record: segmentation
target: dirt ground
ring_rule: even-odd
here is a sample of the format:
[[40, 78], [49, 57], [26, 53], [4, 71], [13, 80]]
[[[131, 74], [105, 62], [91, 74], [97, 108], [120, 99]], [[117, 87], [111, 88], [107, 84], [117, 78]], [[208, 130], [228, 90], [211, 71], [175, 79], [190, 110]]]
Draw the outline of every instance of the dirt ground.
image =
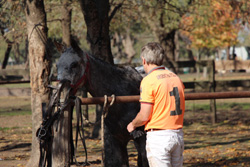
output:
[[[250, 108], [237, 105], [243, 102], [249, 102], [249, 99], [234, 99], [229, 101], [223, 100], [217, 101], [218, 109], [217, 111], [218, 121], [215, 125], [211, 125], [210, 120], [210, 114], [208, 110], [200, 107], [200, 104], [208, 103], [208, 101], [189, 101], [185, 104], [190, 108], [185, 111], [185, 123], [184, 130], [185, 136], [184, 167], [237, 167], [239, 166], [250, 167]], [[22, 97], [15, 97], [0, 97], [0, 167], [24, 167], [28, 160], [29, 160], [31, 148], [31, 124], [30, 103], [30, 99], [28, 96]], [[88, 160], [92, 166], [101, 166], [101, 140], [97, 139], [91, 139], [91, 129], [90, 127], [86, 129], [87, 142], [86, 140], [88, 152]], [[137, 154], [131, 141], [128, 146], [129, 158], [130, 167], [136, 166]], [[82, 146], [78, 146], [78, 161], [83, 162], [85, 159], [85, 154]], [[220, 109], [219, 105], [222, 105], [227, 102], [235, 102], [228, 108], [224, 108]], [[94, 120], [94, 113], [90, 114], [91, 119]]]

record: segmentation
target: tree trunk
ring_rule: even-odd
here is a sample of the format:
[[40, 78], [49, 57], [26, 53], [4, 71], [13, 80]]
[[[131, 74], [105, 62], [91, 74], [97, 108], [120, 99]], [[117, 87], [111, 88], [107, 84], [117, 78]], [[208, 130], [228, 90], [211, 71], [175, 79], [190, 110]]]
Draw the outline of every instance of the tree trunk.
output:
[[133, 42], [130, 36], [130, 35], [128, 28], [126, 34], [125, 39], [122, 40], [122, 43], [124, 47], [127, 58], [127, 63], [131, 63], [132, 62], [132, 58], [134, 57], [136, 53], [133, 47]]
[[179, 54], [180, 50], [179, 39], [179, 35], [178, 31], [176, 31], [174, 39], [175, 48], [174, 51], [174, 59], [175, 61], [179, 61]]
[[13, 47], [14, 45], [14, 55], [15, 61], [18, 65], [20, 62], [21, 55], [19, 47], [19, 43], [14, 43]]
[[10, 52], [12, 48], [12, 44], [8, 44], [7, 49], [5, 53], [4, 59], [2, 65], [2, 69], [5, 69], [7, 65], [10, 53]]
[[25, 69], [28, 69], [29, 67], [29, 60], [28, 51], [29, 53], [28, 49], [29, 41], [28, 42], [28, 38], [26, 35], [25, 42], [25, 51], [24, 60], [26, 60], [25, 65]]
[[172, 32], [162, 34], [158, 34], [158, 37], [160, 42], [164, 48], [165, 49], [165, 53], [169, 60], [174, 61], [175, 61], [175, 51], [176, 47], [175, 42], [175, 35], [176, 31], [174, 30], [170, 31]]
[[193, 55], [193, 53], [191, 49], [187, 48], [188, 55], [188, 59], [192, 61], [196, 60], [195, 59]]
[[166, 62], [168, 67], [172, 70], [173, 70], [173, 72], [177, 73], [176, 69], [174, 65], [175, 59], [175, 52], [176, 48], [175, 41], [176, 30], [173, 30], [168, 33], [161, 33], [157, 34], [158, 36], [158, 40], [159, 38], [160, 43], [164, 49], [165, 50]]
[[70, 6], [70, 2], [72, 1], [68, 0], [63, 0], [62, 5], [63, 3], [62, 12], [62, 40], [64, 44], [68, 47], [71, 46], [71, 20], [72, 10]]
[[0, 26], [0, 30], [4, 40], [7, 44], [8, 45], [5, 53], [4, 59], [2, 65], [2, 69], [5, 69], [7, 65], [11, 49], [12, 49], [13, 42], [6, 38], [5, 36], [4, 29], [1, 27]]
[[80, 4], [85, 20], [87, 27], [87, 39], [90, 44], [92, 55], [112, 64], [114, 64], [111, 49], [110, 43], [109, 28], [109, 15], [108, 17], [109, 9], [109, 1], [107, 0], [79, 0]]
[[229, 45], [226, 49], [227, 60], [230, 60], [230, 47]]
[[48, 77], [50, 72], [50, 55], [46, 55], [47, 31], [48, 31], [46, 23], [46, 14], [44, 8], [44, 2], [41, 0], [35, 0], [31, 1], [26, 1], [25, 11], [26, 15], [27, 25], [27, 30], [29, 42], [29, 46], [28, 48], [29, 52], [30, 68], [30, 75], [31, 97], [32, 121], [32, 147], [31, 156], [29, 161], [26, 167], [31, 167], [38, 166], [40, 154], [39, 149], [39, 145], [38, 141], [36, 137], [36, 132], [40, 125], [42, 120], [42, 103], [44, 102], [48, 104], [49, 93], [49, 89], [47, 87], [49, 83]]
[[[71, 137], [72, 133], [71, 131], [72, 119], [72, 110], [70, 105], [60, 116], [58, 123], [58, 128], [55, 122], [53, 127], [54, 131], [54, 137], [52, 145], [52, 167], [70, 167], [70, 164], [72, 160], [73, 162], [73, 157], [72, 155], [73, 151], [71, 146], [71, 142], [73, 142]], [[63, 95], [63, 99], [65, 96], [66, 95]], [[56, 132], [57, 127], [58, 129]]]
[[[55, 123], [53, 127], [54, 131], [54, 137], [52, 145], [52, 166], [55, 167], [69, 167], [71, 161], [72, 163], [73, 159], [72, 153], [74, 152], [73, 147], [73, 143], [72, 130], [71, 132], [72, 126], [71, 128], [72, 122], [72, 110], [70, 105], [61, 115], [59, 120], [58, 121], [58, 125], [56, 124]], [[63, 43], [68, 47], [72, 46], [71, 45], [71, 20], [72, 10], [70, 6], [70, 0], [63, 0], [62, 3], [63, 4], [62, 9], [62, 37]], [[62, 95], [61, 99], [65, 99], [65, 90]]]
[[122, 51], [122, 37], [119, 32], [115, 31], [117, 32], [114, 33], [113, 40], [111, 40], [111, 44], [113, 48], [113, 55], [119, 62], [122, 58], [124, 53]]

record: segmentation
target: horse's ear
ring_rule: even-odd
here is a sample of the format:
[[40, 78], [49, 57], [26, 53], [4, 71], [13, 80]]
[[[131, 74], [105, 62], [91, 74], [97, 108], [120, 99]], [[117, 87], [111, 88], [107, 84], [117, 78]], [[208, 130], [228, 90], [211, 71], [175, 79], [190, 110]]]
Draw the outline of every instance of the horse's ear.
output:
[[83, 52], [81, 48], [79, 46], [76, 40], [72, 37], [71, 38], [71, 46], [74, 50], [75, 51], [78, 53], [78, 56], [79, 54], [81, 58]]
[[57, 49], [60, 53], [62, 53], [66, 50], [66, 46], [60, 43], [59, 43], [55, 40], [54, 39], [54, 43]]

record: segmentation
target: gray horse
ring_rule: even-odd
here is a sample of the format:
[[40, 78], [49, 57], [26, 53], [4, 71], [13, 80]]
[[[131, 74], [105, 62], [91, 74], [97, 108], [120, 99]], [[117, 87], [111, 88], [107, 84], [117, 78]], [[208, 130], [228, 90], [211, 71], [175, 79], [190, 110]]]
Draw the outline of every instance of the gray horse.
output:
[[[142, 77], [136, 70], [130, 67], [117, 67], [101, 60], [93, 57], [85, 53], [78, 47], [72, 45], [72, 47], [62, 50], [62, 54], [57, 63], [58, 75], [58, 79], [61, 80], [66, 79], [71, 81], [71, 85], [76, 90], [84, 85], [93, 97], [102, 97], [105, 95], [111, 96], [113, 94], [116, 96], [139, 95], [139, 88]], [[114, 103], [110, 108], [104, 122], [104, 129], [105, 159], [104, 165], [107, 167], [114, 167], [129, 166], [128, 159], [127, 145], [129, 140], [133, 139], [136, 148], [138, 152], [138, 166], [148, 166], [148, 162], [146, 156], [145, 143], [146, 145], [146, 138], [145, 133], [140, 137], [134, 139], [128, 132], [126, 128], [128, 123], [136, 116], [140, 109], [139, 103], [123, 103], [118, 104]], [[142, 127], [137, 130], [143, 130], [143, 127]]]

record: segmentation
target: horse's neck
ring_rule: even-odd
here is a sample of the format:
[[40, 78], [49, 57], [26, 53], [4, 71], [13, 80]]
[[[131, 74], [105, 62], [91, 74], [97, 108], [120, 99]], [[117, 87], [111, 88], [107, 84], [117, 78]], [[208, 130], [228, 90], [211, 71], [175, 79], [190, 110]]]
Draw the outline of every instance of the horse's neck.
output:
[[92, 96], [104, 96], [104, 95], [109, 93], [107, 89], [106, 90], [107, 85], [111, 85], [116, 83], [111, 83], [110, 78], [112, 76], [107, 75], [107, 71], [114, 67], [112, 65], [105, 63], [101, 62], [101, 61], [94, 58], [90, 58], [89, 62], [90, 62], [89, 74], [88, 81], [89, 79], [88, 85], [87, 87]]
[[110, 96], [113, 94], [120, 96], [124, 95], [133, 94], [134, 95], [139, 94], [139, 90], [140, 82], [142, 78], [139, 73], [135, 72], [132, 68], [119, 68], [112, 65], [91, 57], [89, 61], [90, 61], [90, 64], [88, 82], [87, 88], [89, 92], [90, 92], [92, 96], [97, 97], [106, 95]]

